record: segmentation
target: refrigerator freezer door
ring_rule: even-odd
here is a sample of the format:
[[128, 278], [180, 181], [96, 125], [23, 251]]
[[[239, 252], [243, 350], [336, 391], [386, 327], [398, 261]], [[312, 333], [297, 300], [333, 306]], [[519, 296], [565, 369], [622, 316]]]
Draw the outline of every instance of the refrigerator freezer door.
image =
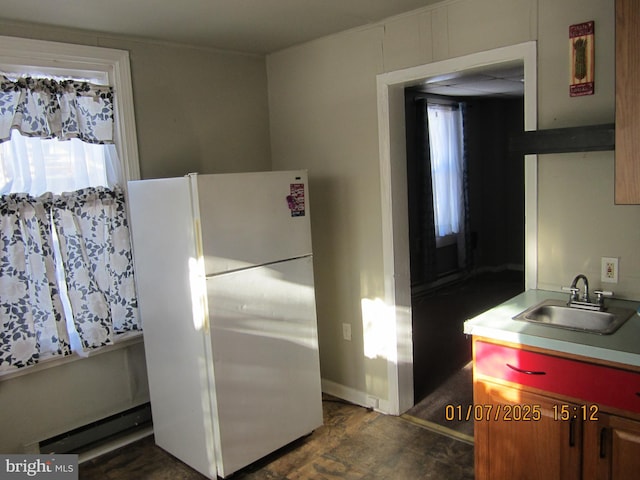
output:
[[322, 426], [322, 408], [312, 263], [311, 256], [212, 277], [207, 280], [217, 409], [219, 457], [218, 475], [226, 476]]
[[128, 182], [129, 206], [135, 263], [138, 300], [143, 321], [145, 350], [151, 401], [155, 441], [159, 446], [208, 477], [216, 478], [216, 468], [209, 382], [212, 367], [204, 360], [206, 353], [206, 335], [201, 315], [195, 312], [191, 288], [194, 281], [193, 263], [196, 255], [190, 186], [187, 178]]
[[311, 254], [310, 214], [306, 170], [294, 171], [204, 175], [197, 175], [197, 185], [202, 232], [205, 267], [207, 275], [215, 274]]

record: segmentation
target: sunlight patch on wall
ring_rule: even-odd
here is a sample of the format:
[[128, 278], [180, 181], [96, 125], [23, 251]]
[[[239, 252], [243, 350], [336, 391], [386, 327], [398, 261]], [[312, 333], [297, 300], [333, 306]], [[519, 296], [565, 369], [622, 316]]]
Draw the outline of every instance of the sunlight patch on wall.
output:
[[382, 358], [396, 362], [395, 347], [395, 316], [392, 309], [380, 298], [372, 299], [363, 298], [361, 302], [363, 329], [364, 355], [370, 359]]

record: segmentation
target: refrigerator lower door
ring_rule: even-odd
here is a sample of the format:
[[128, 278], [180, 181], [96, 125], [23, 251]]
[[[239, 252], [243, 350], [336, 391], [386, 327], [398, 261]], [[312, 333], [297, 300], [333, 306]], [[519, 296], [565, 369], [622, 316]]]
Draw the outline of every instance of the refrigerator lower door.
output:
[[224, 477], [259, 459], [322, 425], [322, 407], [312, 261], [311, 256], [207, 278], [207, 282], [212, 356], [213, 356], [218, 466], [218, 475]]

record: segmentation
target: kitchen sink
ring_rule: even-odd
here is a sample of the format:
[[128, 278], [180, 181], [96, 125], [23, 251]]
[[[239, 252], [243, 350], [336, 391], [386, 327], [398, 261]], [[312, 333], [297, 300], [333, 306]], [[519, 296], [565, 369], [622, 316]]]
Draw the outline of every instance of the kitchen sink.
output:
[[602, 310], [590, 310], [568, 305], [567, 301], [548, 299], [516, 315], [513, 319], [554, 327], [605, 335], [613, 333], [629, 319], [635, 312], [630, 309], [615, 307], [607, 307]]

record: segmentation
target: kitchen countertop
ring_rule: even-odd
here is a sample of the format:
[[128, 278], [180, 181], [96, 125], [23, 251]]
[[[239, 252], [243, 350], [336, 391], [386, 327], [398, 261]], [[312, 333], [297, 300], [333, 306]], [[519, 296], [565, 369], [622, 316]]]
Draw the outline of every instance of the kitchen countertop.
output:
[[[606, 335], [574, 331], [511, 319], [528, 308], [546, 299], [555, 299], [568, 300], [568, 294], [541, 290], [529, 290], [469, 320], [464, 323], [464, 333], [496, 340], [537, 347], [551, 350], [640, 367], [640, 317], [636, 313], [612, 334]], [[612, 299], [605, 299], [605, 305], [618, 306], [636, 311], [640, 302]]]

